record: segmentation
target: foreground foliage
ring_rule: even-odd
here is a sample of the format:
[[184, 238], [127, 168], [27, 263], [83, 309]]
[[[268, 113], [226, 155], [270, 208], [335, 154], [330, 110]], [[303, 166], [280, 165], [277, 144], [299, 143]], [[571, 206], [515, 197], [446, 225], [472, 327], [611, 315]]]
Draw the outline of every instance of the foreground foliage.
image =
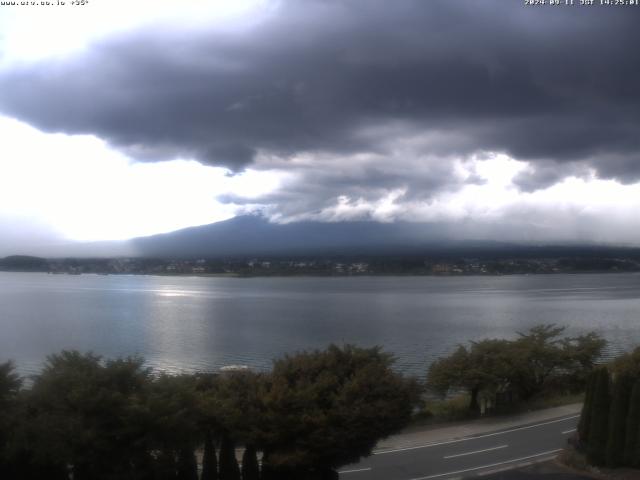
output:
[[[288, 471], [306, 469], [321, 477], [331, 478], [330, 471], [340, 466], [353, 462], [370, 453], [377, 441], [399, 430], [410, 421], [413, 408], [419, 399], [417, 383], [388, 373], [392, 358], [378, 349], [364, 350], [348, 346], [342, 349], [333, 346], [324, 352], [306, 353], [286, 357], [275, 362], [272, 374], [265, 385], [264, 400], [266, 425], [264, 431], [271, 433], [264, 439], [265, 461], [272, 468]], [[300, 478], [290, 473], [290, 478]]]
[[633, 352], [622, 356], [610, 365], [599, 368], [591, 375], [588, 385], [586, 397], [578, 427], [577, 443], [579, 448], [586, 453], [588, 461], [594, 465], [612, 467], [640, 467], [640, 347]]
[[461, 390], [469, 394], [469, 411], [474, 414], [480, 413], [482, 403], [490, 409], [498, 404], [513, 404], [519, 401], [527, 401], [547, 390], [557, 392], [561, 390], [573, 393], [583, 391], [586, 381], [605, 345], [605, 341], [594, 332], [576, 337], [562, 337], [565, 328], [552, 325], [539, 325], [524, 333], [519, 333], [515, 340], [492, 339], [471, 342], [470, 346], [461, 345], [452, 354], [433, 363], [428, 371], [428, 387], [442, 395]]
[[[196, 452], [202, 453], [202, 480], [254, 480], [260, 478], [294, 479], [336, 478], [335, 468], [369, 454], [378, 440], [397, 431], [406, 425], [418, 400], [417, 383], [391, 370], [392, 358], [377, 348], [367, 349], [331, 346], [326, 350], [288, 356], [275, 362], [271, 373], [236, 372], [227, 374], [153, 375], [139, 357], [105, 361], [96, 355], [65, 351], [50, 357], [30, 388], [25, 390], [11, 363], [0, 364], [0, 477], [4, 480], [40, 479], [109, 480], [122, 479], [139, 480], [197, 480], [199, 476]], [[237, 459], [244, 450], [241, 469]], [[260, 467], [258, 455], [262, 455], [262, 473]]]

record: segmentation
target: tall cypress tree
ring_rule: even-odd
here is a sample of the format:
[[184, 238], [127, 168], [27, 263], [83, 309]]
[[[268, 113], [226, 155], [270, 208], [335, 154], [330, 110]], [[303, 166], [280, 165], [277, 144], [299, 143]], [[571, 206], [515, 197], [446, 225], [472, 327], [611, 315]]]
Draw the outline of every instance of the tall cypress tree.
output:
[[593, 411], [593, 393], [597, 377], [597, 373], [592, 371], [589, 376], [586, 388], [585, 398], [578, 426], [578, 437], [580, 446], [583, 447], [588, 444], [589, 434], [589, 428], [591, 420], [591, 416]]
[[626, 435], [624, 447], [624, 462], [626, 466], [636, 467], [640, 467], [640, 380], [637, 380], [631, 392], [630, 405], [626, 421]]
[[271, 464], [268, 451], [263, 450], [262, 463], [261, 468], [261, 472], [260, 476], [261, 480], [278, 480], [277, 472], [276, 471]]
[[614, 383], [609, 419], [607, 447], [606, 454], [606, 465], [614, 468], [620, 466], [624, 463], [624, 452], [626, 424], [628, 414], [631, 391], [633, 384], [632, 379], [628, 376], [623, 374], [618, 376]]
[[247, 445], [244, 452], [242, 462], [242, 480], [259, 480], [260, 475], [256, 449], [251, 445]]
[[220, 452], [219, 480], [241, 480], [240, 471], [235, 454], [235, 444], [228, 435], [225, 435], [222, 440]]
[[155, 471], [154, 478], [161, 480], [175, 480], [177, 476], [176, 459], [174, 455], [170, 452], [166, 450], [162, 450], [157, 457], [155, 463]]
[[609, 410], [610, 402], [610, 377], [607, 368], [603, 367], [598, 369], [597, 378], [593, 394], [592, 407], [592, 412], [589, 429], [589, 440], [587, 446], [587, 457], [590, 463], [597, 465], [605, 465], [608, 431]]
[[215, 448], [211, 433], [207, 431], [205, 434], [204, 451], [203, 455], [202, 472], [201, 480], [218, 480], [218, 465]]
[[181, 449], [178, 455], [177, 468], [177, 480], [198, 480], [197, 463], [193, 449], [186, 447]]

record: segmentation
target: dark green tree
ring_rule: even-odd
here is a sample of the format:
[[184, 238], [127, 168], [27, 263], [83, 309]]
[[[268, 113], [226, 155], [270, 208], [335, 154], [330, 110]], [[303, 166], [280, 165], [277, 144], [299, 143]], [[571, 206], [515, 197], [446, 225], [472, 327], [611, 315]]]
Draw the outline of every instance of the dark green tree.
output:
[[177, 480], [198, 480], [197, 463], [194, 451], [188, 447], [187, 448], [181, 449], [178, 454], [177, 467]]
[[262, 464], [261, 466], [260, 477], [261, 480], [279, 480], [277, 468], [272, 465], [269, 459], [269, 455], [268, 451], [263, 451]]
[[64, 351], [59, 354], [50, 356], [28, 395], [29, 431], [31, 450], [36, 452], [38, 463], [47, 463], [45, 456], [71, 466], [75, 480], [124, 477], [138, 466], [148, 462], [148, 453], [144, 446], [145, 433], [138, 419], [139, 409], [149, 377], [149, 371], [142, 366], [142, 360], [135, 358], [103, 362], [98, 356], [71, 351]]
[[219, 474], [219, 480], [240, 480], [241, 476], [240, 471], [236, 457], [235, 444], [229, 435], [223, 435], [220, 451]]
[[519, 338], [513, 342], [513, 358], [514, 374], [511, 380], [513, 387], [517, 390], [520, 397], [525, 400], [529, 399], [543, 390], [545, 383], [559, 368], [566, 367], [571, 363], [563, 346], [564, 342], [560, 336], [567, 327], [559, 327], [553, 324], [535, 326], [525, 333], [518, 333]]
[[626, 436], [624, 446], [624, 462], [627, 466], [636, 467], [640, 467], [640, 379], [637, 379], [632, 390], [629, 405], [629, 409], [626, 421]]
[[480, 406], [478, 401], [480, 393], [484, 391], [497, 391], [509, 384], [509, 379], [512, 375], [512, 344], [505, 340], [484, 340], [471, 343], [470, 349], [460, 345], [450, 356], [438, 360], [431, 365], [428, 374], [428, 386], [443, 395], [447, 394], [451, 390], [467, 390], [470, 399], [469, 411], [475, 414], [480, 413]]
[[18, 398], [22, 384], [22, 380], [16, 372], [12, 362], [0, 363], [0, 478], [8, 478], [13, 468], [10, 464], [14, 462], [13, 454], [9, 450], [9, 445], [15, 438], [18, 419], [15, 417], [18, 413]]
[[15, 366], [12, 361], [8, 361], [0, 364], [0, 408], [5, 409], [10, 404], [14, 402], [20, 390], [22, 384], [22, 380], [19, 375], [15, 371]]
[[220, 377], [218, 374], [206, 373], [195, 373], [195, 377], [197, 397], [197, 408], [198, 418], [197, 422], [200, 429], [203, 446], [202, 471], [201, 480], [218, 480], [219, 476], [218, 469], [218, 458], [216, 454], [216, 444], [223, 429], [221, 421], [225, 417], [219, 410], [220, 400]]
[[587, 457], [590, 463], [597, 465], [605, 465], [606, 449], [608, 437], [608, 428], [610, 401], [610, 376], [606, 367], [602, 367], [597, 370], [597, 376], [593, 394], [592, 411], [589, 429], [589, 439], [587, 445]]
[[152, 464], [153, 480], [176, 480], [177, 476], [177, 464], [175, 455], [171, 452], [165, 451], [157, 451], [154, 456], [154, 460]]
[[258, 446], [262, 443], [264, 435], [263, 402], [264, 376], [250, 371], [242, 372], [228, 372], [218, 378], [214, 394], [209, 399], [208, 410], [214, 412], [221, 430], [227, 433], [236, 444]]
[[600, 359], [607, 342], [600, 335], [595, 332], [591, 332], [575, 337], [562, 339], [560, 344], [564, 354], [563, 364], [561, 368], [564, 373], [562, 380], [569, 388], [575, 391], [581, 391], [585, 388], [590, 375], [594, 370], [597, 360]]
[[157, 453], [156, 469], [160, 471], [160, 475], [172, 476], [176, 472], [181, 471], [181, 465], [188, 470], [192, 455], [196, 448], [200, 446], [204, 440], [200, 426], [201, 416], [199, 398], [199, 394], [197, 390], [197, 378], [192, 375], [169, 375], [163, 374], [154, 379], [150, 386], [145, 405], [145, 410], [141, 415], [144, 421], [148, 435], [148, 448]]
[[260, 475], [256, 449], [250, 445], [245, 447], [242, 460], [242, 467], [241, 471], [242, 475], [242, 480], [259, 480]]
[[526, 400], [544, 391], [551, 379], [556, 379], [556, 384], [571, 390], [580, 390], [585, 387], [587, 377], [592, 370], [596, 360], [600, 355], [605, 342], [597, 334], [593, 333], [574, 338], [560, 337], [566, 328], [553, 325], [537, 325], [514, 340], [488, 339], [470, 343], [470, 347], [460, 346], [452, 354], [433, 363], [428, 372], [428, 387], [442, 394], [461, 389], [468, 391], [470, 399], [469, 409], [476, 414], [479, 410], [478, 399], [481, 393], [486, 397], [499, 393]]
[[633, 387], [633, 379], [626, 375], [619, 375], [613, 384], [613, 391], [608, 423], [609, 427], [606, 455], [606, 462], [607, 466], [615, 468], [624, 464], [624, 448], [625, 444], [627, 420], [632, 387]]
[[586, 451], [588, 461], [597, 466], [605, 465], [614, 468], [624, 466], [640, 466], [640, 348], [635, 351], [617, 358], [606, 367], [600, 367], [592, 374], [578, 428], [579, 436], [579, 447]]
[[634, 378], [640, 378], [640, 347], [637, 347], [634, 351], [620, 356], [615, 359], [612, 365], [612, 370], [617, 374], [625, 374]]
[[202, 473], [201, 480], [218, 480], [218, 465], [215, 447], [211, 432], [207, 431], [205, 434], [204, 448], [202, 466]]
[[266, 420], [263, 464], [271, 472], [277, 471], [279, 479], [293, 475], [297, 478], [306, 478], [312, 475], [332, 476], [338, 467], [356, 461], [369, 454], [379, 440], [401, 429], [409, 422], [414, 407], [419, 401], [419, 390], [414, 380], [405, 378], [391, 369], [393, 358], [378, 348], [364, 349], [348, 345], [341, 348], [333, 345], [326, 350], [300, 353], [274, 361], [273, 373], [266, 381], [264, 396], [264, 416]]
[[[626, 423], [626, 436], [623, 449], [623, 461], [628, 466], [640, 466], [640, 411], [640, 393], [633, 387], [632, 389], [629, 410]], [[618, 357], [612, 363], [611, 368], [615, 376], [619, 378], [624, 377], [629, 377], [635, 383], [640, 381], [640, 346], [633, 351]]]
[[591, 421], [591, 417], [593, 414], [593, 395], [598, 376], [596, 370], [590, 374], [586, 387], [585, 398], [577, 430], [578, 432], [578, 438], [580, 445], [587, 445], [589, 438], [589, 429]]
[[[262, 445], [265, 435], [265, 423], [263, 413], [262, 391], [264, 387], [264, 375], [248, 371], [228, 372], [217, 378], [215, 391], [208, 398], [208, 400], [204, 410], [215, 413], [219, 427], [234, 443], [245, 447], [245, 456], [249, 455], [247, 464], [243, 459], [243, 475], [252, 475], [251, 454], [257, 469], [256, 451], [259, 445]], [[223, 470], [221, 464], [221, 475]]]

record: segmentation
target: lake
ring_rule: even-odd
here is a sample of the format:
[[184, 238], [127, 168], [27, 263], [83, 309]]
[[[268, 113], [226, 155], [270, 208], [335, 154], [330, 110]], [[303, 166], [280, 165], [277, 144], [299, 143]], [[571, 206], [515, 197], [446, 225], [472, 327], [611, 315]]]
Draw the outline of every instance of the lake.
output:
[[289, 352], [324, 347], [331, 343], [352, 343], [362, 346], [380, 345], [397, 356], [397, 369], [423, 378], [431, 361], [451, 351], [458, 343], [492, 337], [510, 338], [534, 325], [545, 322], [566, 325], [571, 336], [595, 329], [611, 343], [606, 352], [609, 357], [640, 344], [640, 274], [600, 274], [460, 277], [429, 277], [247, 278], [62, 275], [0, 272], [0, 361], [13, 358], [22, 374], [36, 373], [47, 355], [65, 349], [89, 350], [110, 357], [142, 354], [150, 366], [172, 372], [215, 369], [228, 364], [243, 364], [258, 369], [268, 368], [272, 359]]

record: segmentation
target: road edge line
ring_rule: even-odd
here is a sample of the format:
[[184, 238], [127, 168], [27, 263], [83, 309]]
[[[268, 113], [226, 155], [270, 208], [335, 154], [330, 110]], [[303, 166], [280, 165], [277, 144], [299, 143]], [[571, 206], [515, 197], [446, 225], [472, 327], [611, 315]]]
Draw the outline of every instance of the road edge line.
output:
[[[425, 480], [459, 474], [476, 471], [477, 470], [482, 470], [501, 465], [511, 464], [525, 460], [546, 455], [549, 458], [554, 458], [553, 454], [561, 451], [564, 449], [554, 449], [556, 450], [547, 451], [519, 458], [482, 466], [474, 467], [457, 471], [412, 478], [411, 480]], [[513, 468], [509, 468], [505, 470], [510, 470]]]
[[527, 425], [506, 430], [471, 436], [439, 442], [428, 443], [416, 446], [377, 451], [372, 452], [372, 455], [381, 455], [386, 454], [432, 447], [436, 446], [468, 441], [499, 435], [510, 433], [517, 431], [529, 429], [578, 418], [581, 416], [579, 414], [557, 419], [537, 424]]

